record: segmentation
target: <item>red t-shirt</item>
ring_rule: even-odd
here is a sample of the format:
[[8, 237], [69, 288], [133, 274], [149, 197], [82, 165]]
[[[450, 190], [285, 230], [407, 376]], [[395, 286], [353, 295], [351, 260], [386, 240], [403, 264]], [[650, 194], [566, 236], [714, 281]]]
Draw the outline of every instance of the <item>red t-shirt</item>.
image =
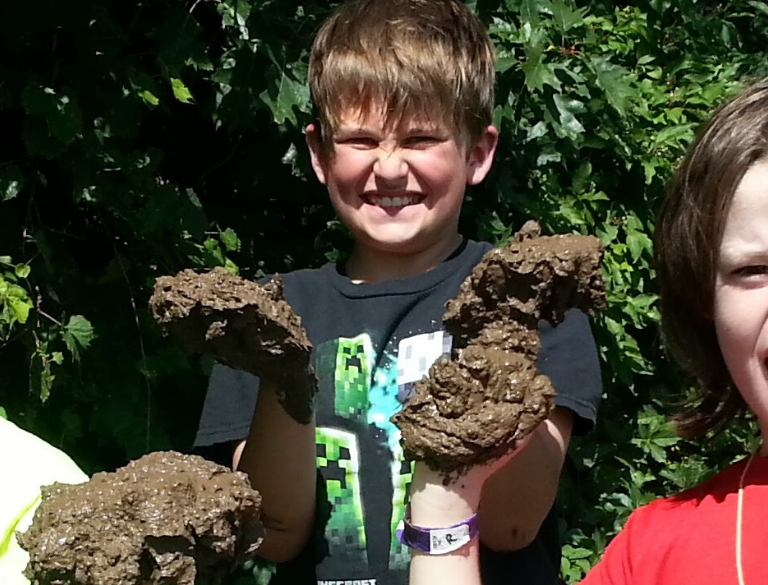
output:
[[[622, 530], [608, 546], [601, 560], [586, 577], [581, 585], [738, 585], [736, 562], [736, 523], [739, 480], [746, 462], [742, 461], [727, 468], [702, 484], [673, 497], [657, 500], [633, 512]], [[745, 585], [768, 585], [768, 457], [757, 457], [752, 463], [745, 481], [742, 538], [742, 565]]]

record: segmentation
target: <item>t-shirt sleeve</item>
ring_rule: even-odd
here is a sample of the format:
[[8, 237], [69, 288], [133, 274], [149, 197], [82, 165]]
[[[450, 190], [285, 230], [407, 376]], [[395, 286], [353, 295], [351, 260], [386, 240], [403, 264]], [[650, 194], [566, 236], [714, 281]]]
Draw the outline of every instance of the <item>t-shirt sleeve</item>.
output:
[[233, 369], [217, 363], [213, 368], [194, 444], [195, 449], [204, 451], [204, 448], [219, 444], [239, 441], [247, 437], [253, 417], [258, 394], [259, 378], [249, 373]]
[[602, 393], [602, 385], [599, 360], [588, 317], [582, 311], [571, 310], [566, 313], [564, 320], [557, 327], [542, 321], [539, 328], [541, 343], [541, 347], [537, 362], [539, 372], [549, 377], [556, 391], [555, 404], [569, 409], [575, 413], [574, 434], [583, 434], [589, 431], [594, 425]]

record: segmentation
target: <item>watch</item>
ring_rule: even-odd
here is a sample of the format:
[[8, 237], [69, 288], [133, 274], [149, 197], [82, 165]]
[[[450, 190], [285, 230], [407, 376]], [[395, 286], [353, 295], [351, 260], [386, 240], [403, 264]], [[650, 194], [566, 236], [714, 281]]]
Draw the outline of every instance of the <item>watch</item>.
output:
[[452, 526], [437, 528], [429, 528], [411, 525], [409, 513], [400, 524], [396, 532], [401, 543], [416, 550], [432, 555], [446, 554], [458, 550], [467, 544], [479, 534], [479, 527], [478, 514], [476, 513], [469, 518]]

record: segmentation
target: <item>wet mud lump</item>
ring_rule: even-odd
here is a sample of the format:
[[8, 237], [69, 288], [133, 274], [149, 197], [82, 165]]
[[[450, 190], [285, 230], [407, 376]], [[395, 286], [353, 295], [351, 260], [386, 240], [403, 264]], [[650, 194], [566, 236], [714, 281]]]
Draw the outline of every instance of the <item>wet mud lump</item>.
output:
[[536, 360], [540, 345], [538, 330], [539, 319], [545, 319], [554, 325], [561, 322], [567, 309], [576, 307], [590, 314], [603, 307], [604, 293], [600, 265], [603, 247], [598, 237], [576, 235], [541, 236], [538, 224], [529, 221], [513, 238], [507, 247], [490, 250], [463, 283], [456, 299], [449, 301], [443, 319], [445, 329], [453, 338], [452, 356], [438, 359], [425, 378], [415, 384], [413, 395], [392, 420], [400, 429], [403, 448], [408, 459], [425, 461], [433, 469], [451, 474], [469, 466], [497, 459], [527, 438], [550, 413], [555, 393], [549, 378], [537, 372]]
[[77, 485], [56, 484], [43, 488], [42, 501], [28, 530], [18, 536], [21, 546], [29, 552], [30, 560], [24, 573], [33, 585], [194, 585], [196, 578], [216, 581], [253, 556], [264, 534], [259, 517], [261, 498], [250, 486], [244, 473], [232, 471], [199, 457], [171, 452], [157, 452], [145, 456], [112, 473], [96, 473], [89, 482]]
[[311, 420], [313, 398], [316, 391], [316, 380], [311, 370], [310, 359], [312, 346], [298, 316], [284, 299], [282, 279], [276, 275], [269, 283], [262, 285], [233, 275], [223, 268], [218, 267], [205, 274], [186, 269], [174, 276], [164, 276], [157, 279], [149, 304], [156, 320], [185, 351], [210, 356], [230, 367], [252, 373], [267, 381], [274, 383], [281, 403], [289, 415], [303, 425]]

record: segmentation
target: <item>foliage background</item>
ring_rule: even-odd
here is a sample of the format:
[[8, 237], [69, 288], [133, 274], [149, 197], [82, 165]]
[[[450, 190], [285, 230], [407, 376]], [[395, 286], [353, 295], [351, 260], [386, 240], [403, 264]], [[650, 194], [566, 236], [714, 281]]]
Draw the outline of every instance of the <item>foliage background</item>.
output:
[[[32, 0], [0, 4], [0, 278], [0, 412], [73, 455], [87, 472], [110, 469], [153, 449], [189, 449], [203, 400], [209, 363], [182, 354], [156, 329], [145, 306], [155, 277], [189, 267], [225, 265], [247, 277], [317, 265], [337, 256], [348, 242], [309, 169], [301, 129], [312, 119], [306, 80], [307, 53], [315, 29], [335, 3], [318, 0], [215, 0], [134, 2]], [[605, 398], [596, 432], [574, 440], [563, 478], [563, 577], [571, 584], [583, 575], [635, 506], [695, 483], [743, 453], [752, 436], [748, 424], [715, 441], [708, 449], [677, 439], [664, 419], [665, 405], [683, 395], [687, 385], [660, 353], [650, 243], [656, 206], [673, 168], [702, 121], [747, 76], [761, 73], [768, 41], [768, 5], [758, 1], [655, 0], [634, 2], [551, 0], [477, 0], [470, 3], [490, 29], [499, 53], [496, 121], [503, 139], [492, 177], [467, 197], [463, 229], [468, 236], [502, 242], [529, 217], [538, 218], [548, 232], [596, 233], [605, 241], [609, 310], [594, 322], [604, 368]]]

